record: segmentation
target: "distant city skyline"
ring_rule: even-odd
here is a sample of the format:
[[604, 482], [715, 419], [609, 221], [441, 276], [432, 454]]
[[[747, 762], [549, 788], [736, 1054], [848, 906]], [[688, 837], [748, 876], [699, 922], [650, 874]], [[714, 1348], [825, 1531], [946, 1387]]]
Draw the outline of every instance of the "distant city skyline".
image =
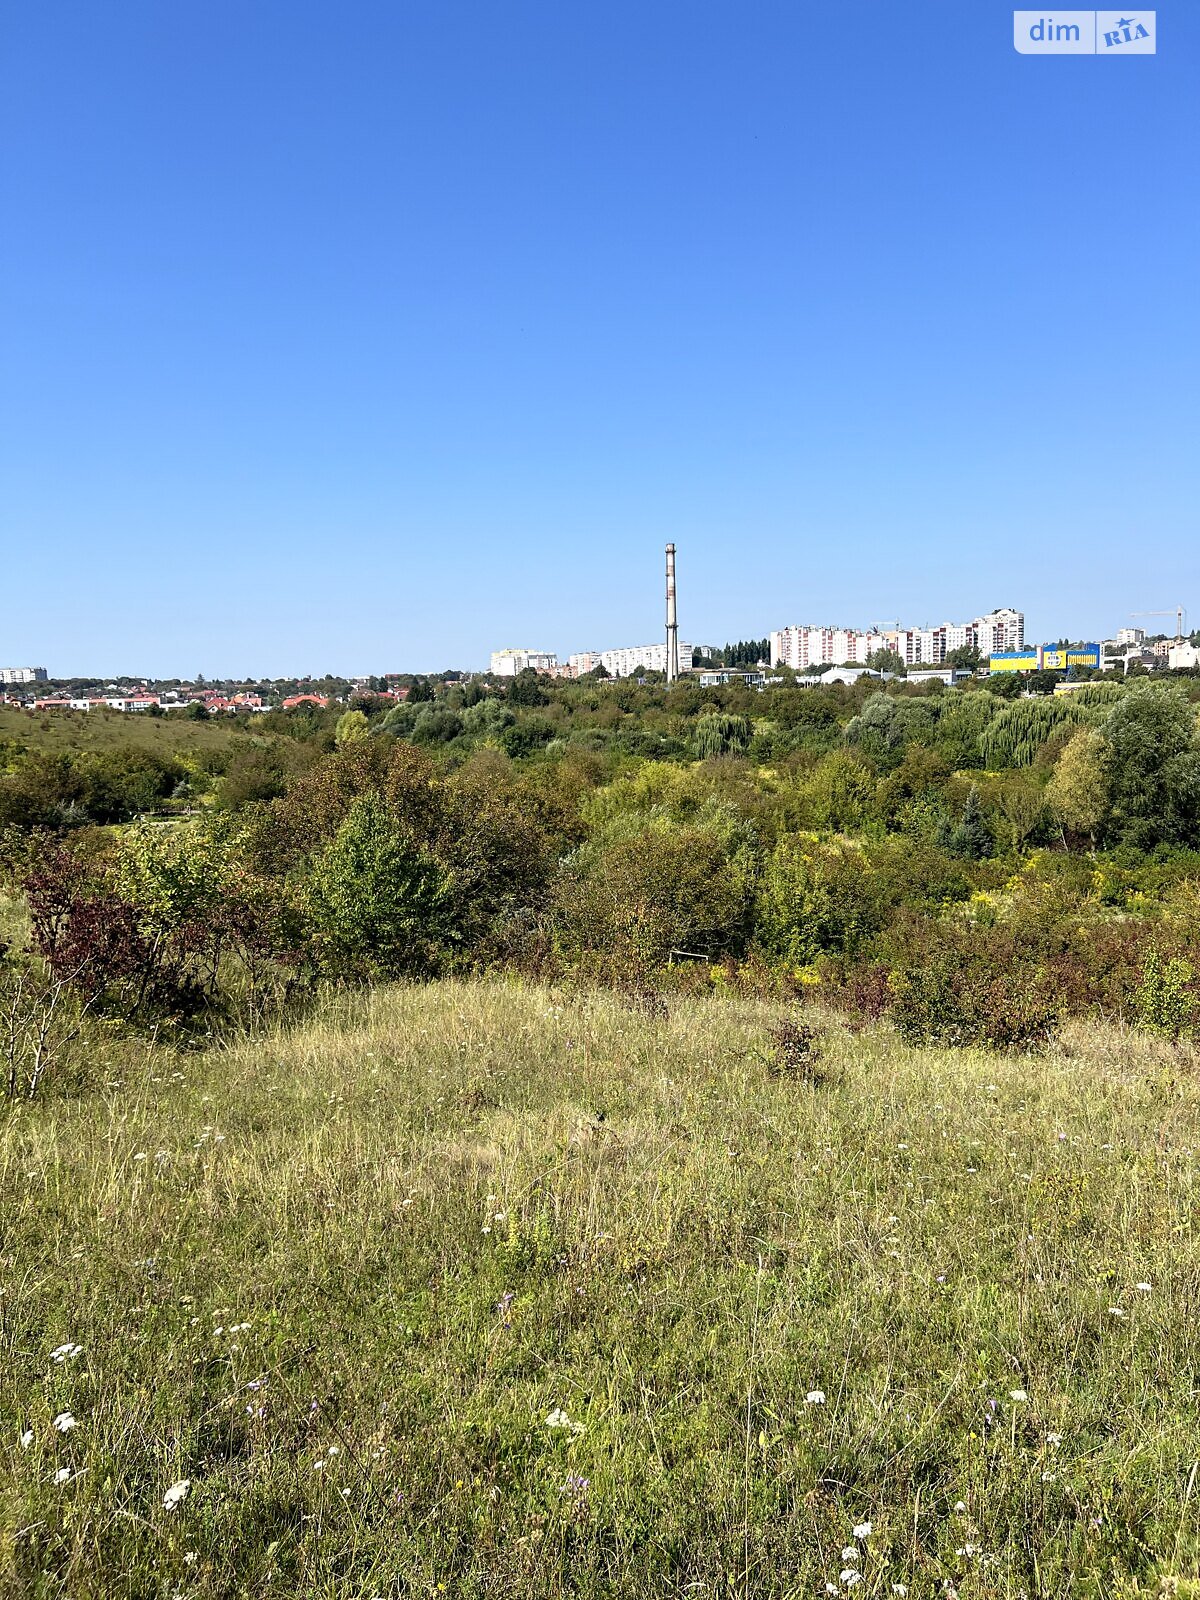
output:
[[[496, 660], [503, 655], [531, 656], [534, 666], [543, 655], [554, 656], [563, 664], [573, 658], [644, 654], [643, 647], [608, 643], [552, 649], [543, 643], [507, 644], [486, 650], [483, 658], [468, 661], [448, 659], [420, 664], [400, 660], [360, 663], [350, 666], [322, 664], [302, 669], [287, 663], [275, 670], [254, 672], [212, 669], [190, 672], [177, 667], [154, 672], [126, 666], [104, 667], [85, 665], [69, 670], [55, 668], [52, 652], [48, 672], [50, 679], [83, 678], [127, 678], [234, 681], [319, 679], [326, 675], [348, 679], [388, 674], [428, 674], [446, 670], [474, 672], [501, 671]], [[821, 623], [782, 623], [773, 628], [764, 624], [738, 633], [724, 631], [708, 646], [688, 646], [694, 650], [721, 649], [745, 640], [768, 639], [800, 629], [821, 629], [835, 636], [848, 635], [852, 641], [856, 634], [863, 649], [848, 643], [843, 657], [853, 661], [879, 646], [873, 620], [859, 626], [830, 618]], [[1174, 612], [1163, 607], [1161, 622], [1151, 620], [1134, 630], [1127, 619], [1117, 619], [1108, 627], [1072, 632], [1053, 625], [1039, 629], [1028, 624], [1031, 613], [1016, 605], [1023, 620], [1022, 637], [1050, 642], [1064, 637], [1079, 641], [1102, 641], [1138, 631], [1149, 637], [1175, 637]], [[916, 637], [950, 629], [945, 645], [949, 650], [964, 642], [957, 637], [957, 626], [946, 617], [935, 623], [916, 624], [902, 617], [886, 620], [880, 625], [884, 634], [891, 632], [896, 621], [914, 640], [907, 654], [911, 661], [924, 660]], [[666, 648], [661, 639], [651, 640], [647, 634], [647, 647], [651, 652]], [[0, 675], [0, 682], [13, 687], [24, 680]], [[1194, 631], [1185, 606], [1184, 635]], [[1007, 606], [990, 608], [1005, 612]], [[929, 659], [941, 659], [936, 651]], [[786, 650], [780, 659], [789, 659]], [[0, 633], [0, 649], [5, 639]], [[844, 658], [834, 650], [839, 662]]]
[[[302, 670], [290, 663], [272, 671], [252, 672], [209, 670], [190, 672], [174, 668], [157, 672], [143, 672], [136, 668], [83, 666], [73, 671], [49, 669], [50, 678], [87, 677], [139, 677], [195, 681], [198, 677], [229, 681], [318, 679], [325, 675], [349, 679], [393, 673], [434, 673], [444, 670], [508, 672], [509, 668], [497, 666], [498, 658], [509, 655], [531, 658], [528, 664], [538, 665], [542, 655], [557, 657], [560, 662], [583, 658], [644, 653], [643, 647], [596, 641], [586, 647], [575, 640], [566, 647], [552, 648], [545, 644], [544, 629], [534, 642], [494, 644], [484, 652], [483, 659], [463, 660], [446, 659], [418, 664], [402, 660], [360, 663], [349, 666], [323, 664]], [[965, 641], [957, 636], [963, 627], [946, 616], [917, 623], [909, 616], [863, 619], [862, 608], [845, 607], [822, 622], [780, 622], [778, 614], [772, 627], [768, 618], [760, 619], [760, 624], [738, 632], [716, 630], [711, 645], [687, 648], [720, 650], [728, 645], [751, 639], [769, 639], [774, 643], [777, 635], [801, 629], [822, 629], [834, 635], [857, 636], [862, 649], [848, 643], [844, 652], [846, 660], [856, 660], [878, 646], [876, 630], [885, 635], [897, 627], [913, 636], [906, 656], [913, 662], [923, 658], [917, 637], [949, 629], [944, 645], [951, 650]], [[1098, 641], [1140, 631], [1148, 635], [1175, 636], [1174, 608], [1145, 608], [1153, 614], [1142, 622], [1140, 629], [1131, 629], [1130, 618], [1141, 613], [1130, 612], [1103, 627], [1071, 632], [1050, 622], [1045, 628], [1030, 625], [1030, 615], [1053, 615], [1053, 606], [1047, 605], [1040, 613], [1006, 605], [987, 608], [992, 612], [1015, 611], [1022, 619], [1019, 639]], [[645, 636], [650, 650], [664, 649], [661, 629], [658, 640]], [[1190, 618], [1184, 606], [1184, 633], [1191, 632]], [[977, 620], [988, 613], [977, 607], [974, 613]], [[681, 564], [686, 571], [686, 551], [681, 548]], [[604, 634], [606, 640], [615, 632], [610, 627]], [[857, 616], [857, 621], [845, 621], [847, 615]], [[941, 659], [936, 650], [929, 659]], [[991, 650], [993, 642], [990, 637], [985, 642]], [[786, 650], [780, 659], [790, 658]], [[786, 609], [776, 605], [776, 613]], [[0, 650], [5, 640], [0, 634]]]
[[1200, 8], [1176, 8], [1159, 54], [1112, 64], [1017, 54], [1008, 10], [930, 0], [920, 16], [870, 0], [847, 22], [779, 4], [564, 7], [544, 0], [334, 9], [313, 0], [179, 6], [17, 7], [7, 19], [0, 114], [5, 251], [0, 256], [0, 658], [74, 672], [223, 676], [481, 667], [505, 643], [570, 653], [660, 637], [663, 543], [679, 544], [679, 628], [688, 639], [735, 640], [804, 620], [861, 628], [890, 616], [918, 627], [1008, 604], [1024, 608], [1029, 638], [1107, 635], [1138, 611], [1184, 604], [1199, 579], [1200, 120], [1193, 114]]

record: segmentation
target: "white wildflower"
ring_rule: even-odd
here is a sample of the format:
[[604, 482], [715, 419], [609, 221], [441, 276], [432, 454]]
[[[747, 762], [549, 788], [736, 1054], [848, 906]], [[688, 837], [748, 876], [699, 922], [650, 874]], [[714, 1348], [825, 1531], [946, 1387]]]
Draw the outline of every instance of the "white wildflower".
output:
[[817, 1389], [806, 1392], [805, 1399], [805, 1403], [811, 1405], [822, 1405], [826, 1403], [826, 1395], [824, 1391]]
[[163, 1499], [163, 1507], [168, 1511], [174, 1511], [188, 1495], [191, 1485], [190, 1480], [185, 1479], [172, 1484], [165, 1493]]
[[966, 1509], [965, 1501], [960, 1500], [955, 1503], [954, 1510], [957, 1513], [965, 1513]]
[[842, 1570], [839, 1575], [841, 1583], [847, 1587], [852, 1587], [861, 1581], [861, 1574], [853, 1569], [847, 1568]]
[[1059, 1433], [1053, 1432], [1048, 1432], [1045, 1437], [1047, 1444], [1056, 1447], [1062, 1443], [1063, 1436]]
[[25, 1430], [20, 1437], [20, 1441], [22, 1449], [28, 1449], [33, 1442], [34, 1438], [33, 1430]]
[[584, 1426], [581, 1422], [571, 1419], [567, 1413], [557, 1406], [545, 1417], [545, 1425], [552, 1428], [567, 1430], [574, 1434], [581, 1434], [584, 1430]]
[[858, 1557], [858, 1551], [855, 1546], [849, 1545], [843, 1548], [841, 1552], [841, 1559], [845, 1562], [856, 1560]]
[[64, 1467], [57, 1470], [53, 1480], [56, 1485], [62, 1485], [69, 1481], [72, 1475], [71, 1471], [68, 1467]]
[[77, 1344], [65, 1343], [50, 1351], [50, 1359], [60, 1364], [68, 1360], [77, 1358], [83, 1351], [83, 1347]]
[[868, 1520], [855, 1525], [853, 1529], [853, 1537], [857, 1540], [864, 1540], [870, 1538], [872, 1531], [872, 1523]]
[[1125, 1310], [1118, 1306], [1109, 1306], [1108, 1311], [1109, 1315], [1119, 1319], [1124, 1319], [1126, 1315]]
[[1139, 1292], [1146, 1293], [1151, 1293], [1153, 1287], [1151, 1283], [1147, 1282], [1139, 1282], [1134, 1286]]
[[896, 1582], [891, 1585], [891, 1593], [898, 1596], [903, 1597], [907, 1596], [908, 1592], [907, 1585], [901, 1582]]
[[53, 1420], [53, 1426], [58, 1433], [66, 1434], [77, 1426], [76, 1420], [70, 1412], [65, 1411], [55, 1416]]
[[1028, 1401], [1028, 1394], [1024, 1389], [1015, 1389], [1009, 1392], [1009, 1398], [1013, 1401], [1019, 1403]]

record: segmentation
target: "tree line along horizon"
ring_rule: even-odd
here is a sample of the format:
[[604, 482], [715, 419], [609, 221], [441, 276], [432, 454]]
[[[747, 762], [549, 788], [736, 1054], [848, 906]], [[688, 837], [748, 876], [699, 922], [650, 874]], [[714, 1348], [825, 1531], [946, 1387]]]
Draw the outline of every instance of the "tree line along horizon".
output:
[[[485, 671], [448, 667], [438, 671], [408, 671], [352, 676], [333, 673], [294, 676], [246, 675], [207, 676], [201, 672], [192, 677], [126, 674], [52, 676], [35, 686], [83, 692], [108, 686], [154, 685], [162, 688], [211, 687], [261, 691], [265, 696], [315, 691], [340, 699], [355, 693], [384, 693], [390, 686], [417, 687], [419, 693], [474, 679], [503, 684], [508, 681]], [[910, 670], [950, 667], [974, 671], [984, 664], [985, 657], [976, 647], [968, 645], [949, 651], [943, 661], [906, 663], [897, 650], [886, 647], [874, 652], [867, 662], [817, 663], [807, 670], [810, 676], [819, 676], [842, 667], [866, 666], [903, 676]], [[753, 669], [765, 665], [789, 675], [793, 671], [781, 662], [770, 662], [770, 639], [766, 636], [729, 642], [709, 655], [697, 656], [692, 670], [731, 668]], [[1080, 681], [1122, 673], [1122, 668], [1099, 669], [1079, 667], [1071, 675]], [[581, 677], [592, 680], [611, 680], [607, 669], [600, 665]], [[1068, 649], [1083, 642], [1063, 637], [1052, 642], [1052, 648]], [[665, 676], [659, 669], [644, 669], [647, 682], [662, 682]], [[1132, 676], [1143, 675], [1146, 669], [1136, 664], [1129, 670]], [[1169, 637], [1165, 635], [1147, 635], [1147, 644]], [[1200, 641], [1200, 634], [1186, 636], [1194, 642]]]
[[888, 1017], [910, 1038], [1003, 1046], [1044, 1042], [1068, 1016], [1092, 1011], [1182, 1038], [1200, 1015], [1200, 679], [1095, 681], [1065, 696], [996, 694], [994, 685], [767, 687], [566, 682], [525, 675], [500, 688], [473, 678], [399, 703], [368, 697], [351, 709], [308, 707], [215, 728], [201, 747], [184, 718], [159, 721], [160, 744], [88, 747], [85, 716], [75, 749], [7, 736], [0, 744], [0, 851], [6, 883], [0, 993], [54, 996], [59, 1016], [201, 1038], [303, 1007], [328, 987], [489, 970], [705, 994], [746, 987], [839, 1010], [855, 1025]]

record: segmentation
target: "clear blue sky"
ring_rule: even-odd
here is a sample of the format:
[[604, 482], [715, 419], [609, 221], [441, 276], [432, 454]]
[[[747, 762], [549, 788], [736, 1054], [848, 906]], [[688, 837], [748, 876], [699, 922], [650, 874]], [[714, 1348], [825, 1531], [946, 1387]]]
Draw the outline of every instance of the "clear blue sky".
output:
[[312, 0], [46, 0], [8, 8], [0, 69], [0, 594], [0, 664], [44, 663], [54, 672], [260, 674], [479, 666], [505, 643], [565, 650], [639, 643], [661, 634], [662, 544], [679, 544], [682, 637], [716, 644], [792, 622], [940, 621], [1009, 602], [1026, 609], [1031, 638], [1104, 634], [1137, 609], [1188, 603], [1200, 623], [1200, 115], [1200, 6], [1158, 9], [1159, 55], [1131, 60], [1019, 57], [1009, 9], [985, 0], [813, 7], [789, 3]]

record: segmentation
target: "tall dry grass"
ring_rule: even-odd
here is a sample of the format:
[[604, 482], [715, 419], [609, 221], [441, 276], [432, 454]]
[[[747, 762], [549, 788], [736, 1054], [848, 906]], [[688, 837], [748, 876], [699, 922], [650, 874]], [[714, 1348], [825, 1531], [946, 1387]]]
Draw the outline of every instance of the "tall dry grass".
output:
[[752, 1002], [679, 1000], [663, 1020], [601, 995], [449, 982], [346, 999], [300, 1030], [195, 1057], [151, 1049], [94, 1095], [16, 1106], [0, 1130], [0, 1570], [6, 1596], [792, 1596], [826, 1594], [992, 1597], [1146, 1594], [1197, 1574], [1199, 1199], [1194, 1174], [1200, 1107], [1194, 1059], [1118, 1031], [1076, 1028], [1054, 1053], [1032, 1058], [906, 1050], [885, 1030], [854, 1037], [827, 1023], [815, 1083], [772, 1050], [778, 1009]]

